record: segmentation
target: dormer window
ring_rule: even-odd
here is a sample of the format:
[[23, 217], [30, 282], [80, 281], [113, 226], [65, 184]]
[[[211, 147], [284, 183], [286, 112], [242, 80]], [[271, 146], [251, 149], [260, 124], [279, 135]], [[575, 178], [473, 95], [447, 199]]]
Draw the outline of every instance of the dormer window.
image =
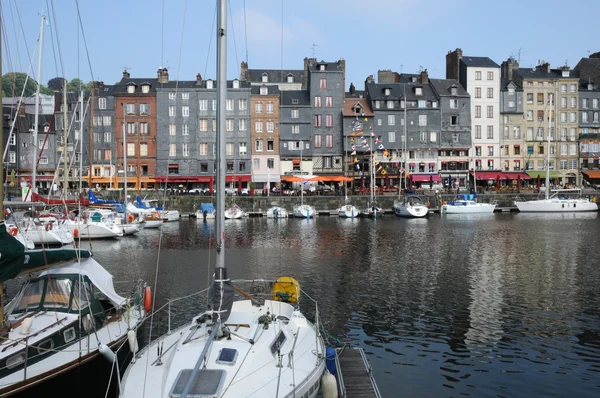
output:
[[213, 81], [211, 80], [207, 80], [206, 83], [206, 88], [208, 89], [212, 89], [213, 87]]
[[143, 82], [141, 86], [142, 90], [142, 93], [149, 93], [150, 88], [150, 84], [146, 82], [144, 84]]
[[268, 88], [266, 86], [262, 86], [261, 88], [260, 86], [260, 95], [268, 95]]
[[422, 95], [422, 88], [420, 87], [415, 87], [415, 95]]
[[568, 70], [563, 70], [562, 73], [562, 77], [569, 77], [570, 75], [570, 71]]
[[267, 73], [263, 73], [262, 76], [262, 82], [264, 83], [268, 82], [268, 75]]
[[135, 90], [136, 84], [132, 82], [131, 82], [127, 84], [127, 93], [132, 94], [136, 91]]
[[411, 77], [411, 81], [414, 83], [418, 82], [417, 81], [417, 77], [416, 76], [412, 76], [414, 77]]
[[294, 82], [294, 78], [292, 74], [288, 74], [287, 77], [287, 83], [292, 83]]
[[587, 89], [588, 90], [590, 91], [593, 90], [593, 84], [589, 83], [588, 82]]
[[384, 90], [384, 94], [385, 96], [389, 96], [391, 91], [389, 88], [385, 88]]
[[292, 99], [292, 104], [294, 104], [294, 105], [299, 103], [299, 100], [297, 99]]
[[513, 87], [509, 87], [508, 90], [508, 94], [512, 96], [513, 95], [515, 94], [515, 89]]
[[358, 104], [357, 103], [354, 107], [354, 111], [355, 113], [360, 115], [362, 112], [362, 107]]
[[233, 88], [235, 89], [239, 89], [240, 85], [239, 87], [239, 80], [235, 79], [234, 81], [233, 79]]
[[325, 71], [325, 66], [326, 65], [322, 64], [320, 65], [319, 66], [319, 70], [321, 71]]
[[451, 87], [451, 95], [453, 95], [453, 96], [457, 95], [457, 87]]

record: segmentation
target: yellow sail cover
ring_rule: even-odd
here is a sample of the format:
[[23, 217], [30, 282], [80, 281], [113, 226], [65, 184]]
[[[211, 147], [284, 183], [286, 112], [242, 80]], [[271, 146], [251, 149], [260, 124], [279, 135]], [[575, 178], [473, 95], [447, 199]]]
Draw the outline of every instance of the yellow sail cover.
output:
[[300, 286], [297, 280], [293, 278], [289, 277], [281, 277], [273, 284], [273, 300], [277, 301], [281, 301], [291, 303], [297, 303], [300, 296]]

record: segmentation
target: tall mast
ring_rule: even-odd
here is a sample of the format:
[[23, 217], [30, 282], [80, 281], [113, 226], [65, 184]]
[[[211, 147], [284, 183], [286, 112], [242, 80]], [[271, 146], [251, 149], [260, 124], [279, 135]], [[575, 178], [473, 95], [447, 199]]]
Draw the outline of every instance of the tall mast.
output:
[[218, 157], [216, 178], [217, 182], [216, 199], [217, 210], [215, 227], [216, 231], [217, 245], [216, 268], [224, 268], [224, 254], [225, 248], [224, 235], [225, 185], [226, 159], [226, 148], [225, 141], [226, 121], [225, 119], [227, 79], [226, 73], [227, 37], [226, 25], [227, 15], [227, 1], [219, 0], [217, 3], [218, 8], [217, 43], [217, 129], [217, 153]]
[[404, 98], [404, 112], [403, 135], [403, 140], [402, 145], [403, 155], [402, 160], [403, 158], [403, 167], [404, 171], [403, 176], [404, 181], [405, 195], [406, 193], [406, 179], [407, 169], [406, 162], [407, 158], [406, 154], [407, 150], [407, 107], [406, 88], [406, 83], [403, 84]]
[[546, 171], [545, 186], [545, 198], [547, 199], [549, 198], [550, 182], [550, 137], [552, 126], [552, 122], [553, 100], [553, 95], [554, 94], [550, 93], [550, 103], [548, 115], [548, 127], [547, 144], [548, 142], [547, 149]]
[[95, 103], [94, 100], [94, 94], [96, 83], [92, 80], [91, 97], [90, 122], [89, 145], [89, 164], [88, 185], [88, 189], [92, 189], [93, 155], [93, 130], [94, 108]]
[[63, 86], [63, 170], [63, 179], [64, 183], [62, 196], [66, 199], [66, 194], [68, 186], [68, 147], [67, 143], [68, 137], [68, 118], [67, 113], [68, 109], [67, 96], [67, 81], [68, 80], [64, 79]]
[[375, 182], [374, 161], [373, 140], [373, 130], [371, 130], [370, 145], [370, 164], [371, 184], [371, 188], [370, 197], [371, 205], [374, 206], [373, 201], [374, 203], [374, 186]]
[[124, 125], [123, 134], [123, 173], [124, 195], [124, 203], [125, 207], [124, 214], [124, 220], [126, 223], [127, 217], [127, 154], [126, 149], [127, 151], [126, 138], [127, 134], [126, 111], [126, 104], [123, 104], [123, 127]]
[[[84, 105], [84, 93], [83, 88], [80, 93], [81, 96], [80, 101], [80, 122], [79, 145], [79, 182], [78, 180], [79, 185], [78, 190], [81, 195], [82, 192], [82, 181], [83, 159], [83, 141], [84, 119], [85, 114]], [[90, 162], [90, 172], [91, 170], [91, 160]], [[90, 158], [92, 154], [90, 151]]]
[[[4, 184], [6, 180], [4, 173], [4, 163], [3, 158], [0, 158], [0, 177], [2, 180], [0, 183], [0, 221], [4, 221], [4, 208], [3, 204], [4, 198]], [[2, 107], [2, 100], [3, 96], [2, 85], [2, 62], [0, 62], [0, 107]], [[3, 109], [0, 118], [0, 145], [3, 145]], [[2, 37], [1, 33], [3, 24], [2, 15], [0, 12], [0, 59], [2, 59]], [[3, 287], [0, 282], [0, 309], [3, 308]], [[3, 320], [3, 311], [0, 315], [0, 324]], [[8, 140], [6, 146], [8, 148]], [[1, 152], [4, 153], [4, 150]]]
[[36, 182], [36, 171], [38, 155], [37, 150], [37, 137], [39, 122], [39, 109], [41, 78], [42, 51], [43, 45], [43, 34], [45, 18], [45, 15], [42, 15], [41, 20], [39, 43], [39, 52], [37, 74], [38, 83], [36, 91], [35, 104], [35, 111], [34, 128], [32, 134], [33, 164], [32, 162], [32, 185], [31, 192], [37, 193]]
[[[300, 174], [302, 179], [304, 178], [302, 160], [302, 154], [304, 145], [304, 141], [300, 141], [301, 145], [300, 152]], [[301, 206], [303, 206], [303, 199], [304, 183], [302, 180], [300, 185], [301, 191]]]

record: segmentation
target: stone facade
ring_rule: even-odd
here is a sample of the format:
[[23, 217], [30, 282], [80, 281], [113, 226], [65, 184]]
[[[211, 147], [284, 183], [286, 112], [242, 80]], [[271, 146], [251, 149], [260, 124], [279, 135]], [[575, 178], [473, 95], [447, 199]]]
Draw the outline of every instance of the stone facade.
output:
[[523, 136], [526, 130], [525, 120], [523, 115], [524, 103], [523, 89], [515, 80], [515, 72], [519, 66], [517, 60], [510, 58], [502, 63], [501, 68], [500, 113], [501, 118], [500, 133], [500, 164], [501, 170], [506, 172], [513, 171], [522, 171], [524, 168], [524, 154], [525, 150]]
[[279, 116], [280, 110], [279, 89], [275, 86], [262, 85], [252, 87], [251, 104], [251, 121], [250, 125], [251, 131], [252, 173], [252, 179], [255, 183], [255, 189], [268, 189], [275, 184], [279, 183], [280, 179], [280, 129]]

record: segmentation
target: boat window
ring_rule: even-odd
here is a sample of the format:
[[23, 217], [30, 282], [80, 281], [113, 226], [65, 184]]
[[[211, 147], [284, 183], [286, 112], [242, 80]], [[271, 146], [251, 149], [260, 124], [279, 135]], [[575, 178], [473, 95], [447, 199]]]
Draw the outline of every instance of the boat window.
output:
[[[226, 371], [221, 369], [200, 369], [196, 374], [192, 382], [189, 392], [189, 396], [200, 397], [206, 396], [208, 397], [218, 395], [222, 387], [226, 375]], [[180, 397], [193, 371], [192, 369], [184, 369], [179, 372], [168, 397]]]
[[22, 352], [9, 357], [6, 361], [6, 368], [8, 369], [12, 369], [24, 363], [25, 359], [25, 354], [26, 353]]
[[226, 348], [222, 348], [216, 361], [216, 363], [230, 365], [234, 365], [236, 361], [238, 355], [238, 351], [236, 349]]
[[44, 308], [68, 308], [71, 293], [72, 281], [67, 279], [49, 279], [48, 281], [46, 293], [44, 300]]
[[277, 337], [274, 342], [270, 346], [272, 354], [274, 354], [282, 347], [286, 340], [285, 332], [281, 331], [280, 331]]
[[76, 336], [74, 327], [71, 327], [63, 332], [63, 336], [66, 344], [74, 340]]
[[72, 310], [76, 310], [85, 309], [88, 305], [92, 294], [90, 288], [89, 283], [85, 282], [80, 284], [80, 280], [75, 280], [73, 286], [73, 301], [71, 306]]
[[23, 294], [19, 302], [17, 303], [14, 311], [19, 312], [36, 309], [40, 307], [43, 292], [44, 280], [38, 280], [30, 283], [25, 287]]
[[52, 339], [47, 339], [37, 345], [37, 350], [39, 355], [43, 355], [48, 353], [48, 352], [54, 348], [54, 343]]

